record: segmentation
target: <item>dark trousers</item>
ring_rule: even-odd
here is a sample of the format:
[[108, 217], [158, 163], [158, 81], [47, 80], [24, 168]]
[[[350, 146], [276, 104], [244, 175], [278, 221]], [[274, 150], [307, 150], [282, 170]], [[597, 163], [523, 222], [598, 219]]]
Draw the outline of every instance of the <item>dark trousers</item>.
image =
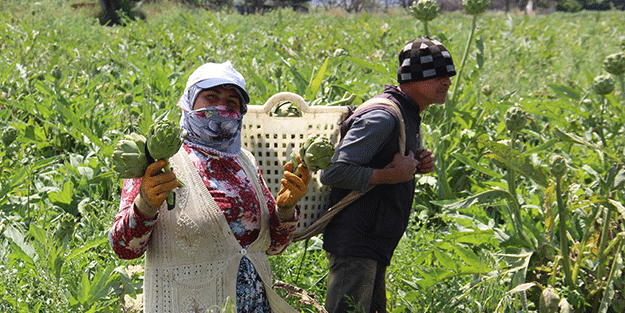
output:
[[386, 313], [386, 299], [385, 276], [387, 266], [371, 259], [355, 257], [343, 257], [327, 253], [329, 264], [329, 272], [327, 282], [327, 293], [325, 305], [326, 310], [330, 313], [356, 312], [361, 313]]

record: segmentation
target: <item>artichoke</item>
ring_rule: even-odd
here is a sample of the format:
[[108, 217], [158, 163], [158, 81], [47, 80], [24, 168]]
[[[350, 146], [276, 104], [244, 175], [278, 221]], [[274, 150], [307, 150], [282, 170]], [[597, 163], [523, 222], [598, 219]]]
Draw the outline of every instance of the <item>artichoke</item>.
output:
[[481, 92], [487, 97], [488, 97], [493, 93], [494, 89], [491, 85], [485, 85], [481, 88]]
[[18, 132], [16, 128], [12, 126], [6, 126], [2, 132], [1, 136], [1, 140], [4, 146], [7, 147], [11, 145], [17, 138], [18, 134]]
[[550, 169], [550, 173], [555, 177], [559, 179], [559, 178], [563, 177], [567, 170], [567, 165], [565, 160], [562, 156], [558, 155], [553, 155], [555, 156], [552, 156], [549, 163]]
[[504, 118], [505, 124], [507, 128], [510, 132], [517, 132], [521, 130], [527, 123], [527, 119], [526, 112], [521, 109], [517, 107], [510, 107], [506, 112]]
[[554, 288], [550, 287], [543, 290], [539, 300], [539, 313], [557, 313], [560, 311], [559, 308], [560, 297], [559, 297]]
[[465, 10], [468, 14], [473, 15], [478, 15], [485, 12], [488, 8], [490, 4], [490, 0], [463, 0], [462, 2]]
[[182, 145], [181, 131], [175, 124], [174, 122], [164, 119], [152, 124], [149, 130], [146, 143], [149, 155], [156, 160], [164, 159], [166, 160], [176, 154]]
[[413, 2], [410, 8], [414, 17], [419, 20], [425, 22], [433, 20], [437, 17], [440, 10], [438, 3], [432, 0], [418, 0]]
[[296, 105], [289, 101], [282, 101], [275, 105], [270, 112], [269, 116], [284, 117], [302, 117], [302, 113], [300, 109]]
[[134, 100], [133, 94], [129, 93], [125, 93], [123, 97], [123, 100], [125, 104], [132, 104]]
[[[313, 173], [321, 169], [322, 170], [330, 168], [332, 165], [332, 159], [335, 153], [334, 144], [326, 137], [318, 135], [315, 135], [308, 138], [306, 142], [300, 147], [299, 153], [303, 166], [307, 167]], [[291, 159], [292, 164], [297, 165], [297, 159], [296, 161], [297, 153], [292, 152]], [[293, 174], [300, 175], [296, 166]]]
[[145, 150], [146, 138], [136, 133], [132, 133], [117, 143], [113, 153], [112, 160], [113, 164], [112, 168], [119, 174], [121, 178], [138, 178], [143, 177], [146, 169], [149, 164]]
[[625, 74], [625, 52], [620, 52], [614, 54], [608, 55], [604, 61], [604, 66], [606, 71], [611, 74], [618, 76]]
[[605, 95], [610, 93], [614, 90], [615, 86], [615, 84], [614, 80], [611, 76], [607, 75], [600, 75], [596, 77], [595, 77], [593, 81], [593, 85], [592, 87], [595, 92], [600, 95]]

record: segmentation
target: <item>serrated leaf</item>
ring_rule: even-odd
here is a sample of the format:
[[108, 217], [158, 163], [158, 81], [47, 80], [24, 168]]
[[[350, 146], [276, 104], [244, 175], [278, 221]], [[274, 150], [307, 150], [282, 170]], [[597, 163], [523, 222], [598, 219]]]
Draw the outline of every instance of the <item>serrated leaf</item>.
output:
[[307, 90], [306, 94], [306, 98], [310, 99], [314, 99], [321, 85], [322, 80], [326, 73], [329, 62], [329, 57], [326, 57], [321, 67], [315, 75], [313, 79], [311, 81]]
[[442, 206], [449, 209], [456, 210], [465, 209], [475, 205], [485, 205], [497, 202], [504, 199], [509, 200], [515, 200], [512, 194], [506, 190], [498, 188], [495, 188], [490, 190], [484, 191], [473, 196], [457, 201], [453, 202], [433, 201], [432, 203]]
[[482, 173], [498, 179], [504, 179], [504, 176], [497, 172], [491, 169], [484, 166], [465, 156], [456, 152], [452, 152], [451, 155], [453, 157], [474, 169]]
[[543, 168], [533, 165], [528, 156], [524, 156], [517, 150], [509, 148], [507, 145], [500, 143], [491, 141], [491, 140], [481, 136], [477, 141], [489, 149], [492, 153], [484, 155], [484, 157], [495, 159], [513, 169], [520, 174], [532, 180], [545, 188], [548, 187], [549, 183], [546, 172]]

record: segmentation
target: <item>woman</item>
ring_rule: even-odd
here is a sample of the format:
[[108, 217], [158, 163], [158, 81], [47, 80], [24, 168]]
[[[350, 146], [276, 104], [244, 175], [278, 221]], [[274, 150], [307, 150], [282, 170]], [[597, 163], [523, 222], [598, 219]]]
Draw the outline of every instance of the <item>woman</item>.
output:
[[[241, 125], [249, 101], [244, 79], [229, 63], [206, 63], [196, 69], [189, 78], [184, 92], [177, 105], [183, 110], [180, 123], [185, 141], [180, 151], [170, 159], [173, 172], [161, 172], [167, 162], [159, 160], [148, 167], [143, 178], [124, 180], [120, 208], [109, 234], [109, 240], [116, 254], [123, 259], [138, 258], [147, 250], [144, 280], [144, 312], [205, 312], [209, 310], [219, 310], [228, 298], [236, 302], [237, 312], [289, 312], [294, 310], [271, 289], [271, 274], [267, 254], [280, 254], [290, 243], [300, 214], [294, 205], [306, 194], [311, 174], [300, 163], [301, 178], [293, 173], [293, 164], [285, 164], [281, 188], [275, 200], [264, 181], [251, 153], [241, 148]], [[175, 193], [175, 205], [170, 209], [164, 201], [171, 190]], [[186, 184], [181, 189], [176, 178], [180, 178]]]

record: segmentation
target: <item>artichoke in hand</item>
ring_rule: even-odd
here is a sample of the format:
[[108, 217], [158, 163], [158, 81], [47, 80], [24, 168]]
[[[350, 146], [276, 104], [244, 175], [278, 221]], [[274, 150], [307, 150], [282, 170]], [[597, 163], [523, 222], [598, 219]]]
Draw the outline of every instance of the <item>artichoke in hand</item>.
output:
[[[303, 166], [307, 167], [313, 173], [321, 169], [323, 170], [328, 169], [332, 166], [332, 159], [335, 153], [334, 144], [326, 137], [318, 135], [315, 135], [308, 138], [306, 142], [300, 147], [299, 154]], [[299, 175], [299, 172], [297, 168], [297, 155], [294, 150], [291, 154], [291, 161], [294, 166], [294, 174]]]
[[134, 133], [132, 133], [121, 140], [119, 140], [115, 147], [112, 157], [112, 169], [118, 173], [121, 178], [138, 178], [143, 177], [146, 169], [149, 164], [145, 150], [145, 144], [146, 140], [144, 136]]
[[[167, 160], [178, 152], [183, 143], [180, 129], [171, 121], [164, 119], [162, 119], [151, 125], [147, 137], [146, 146], [149, 154], [153, 159], [158, 160], [163, 159]], [[170, 206], [174, 205], [173, 193], [171, 191], [168, 196], [167, 201]], [[171, 168], [168, 161], [168, 163], [164, 170], [167, 171], [171, 171]], [[184, 185], [179, 179], [180, 186]]]

